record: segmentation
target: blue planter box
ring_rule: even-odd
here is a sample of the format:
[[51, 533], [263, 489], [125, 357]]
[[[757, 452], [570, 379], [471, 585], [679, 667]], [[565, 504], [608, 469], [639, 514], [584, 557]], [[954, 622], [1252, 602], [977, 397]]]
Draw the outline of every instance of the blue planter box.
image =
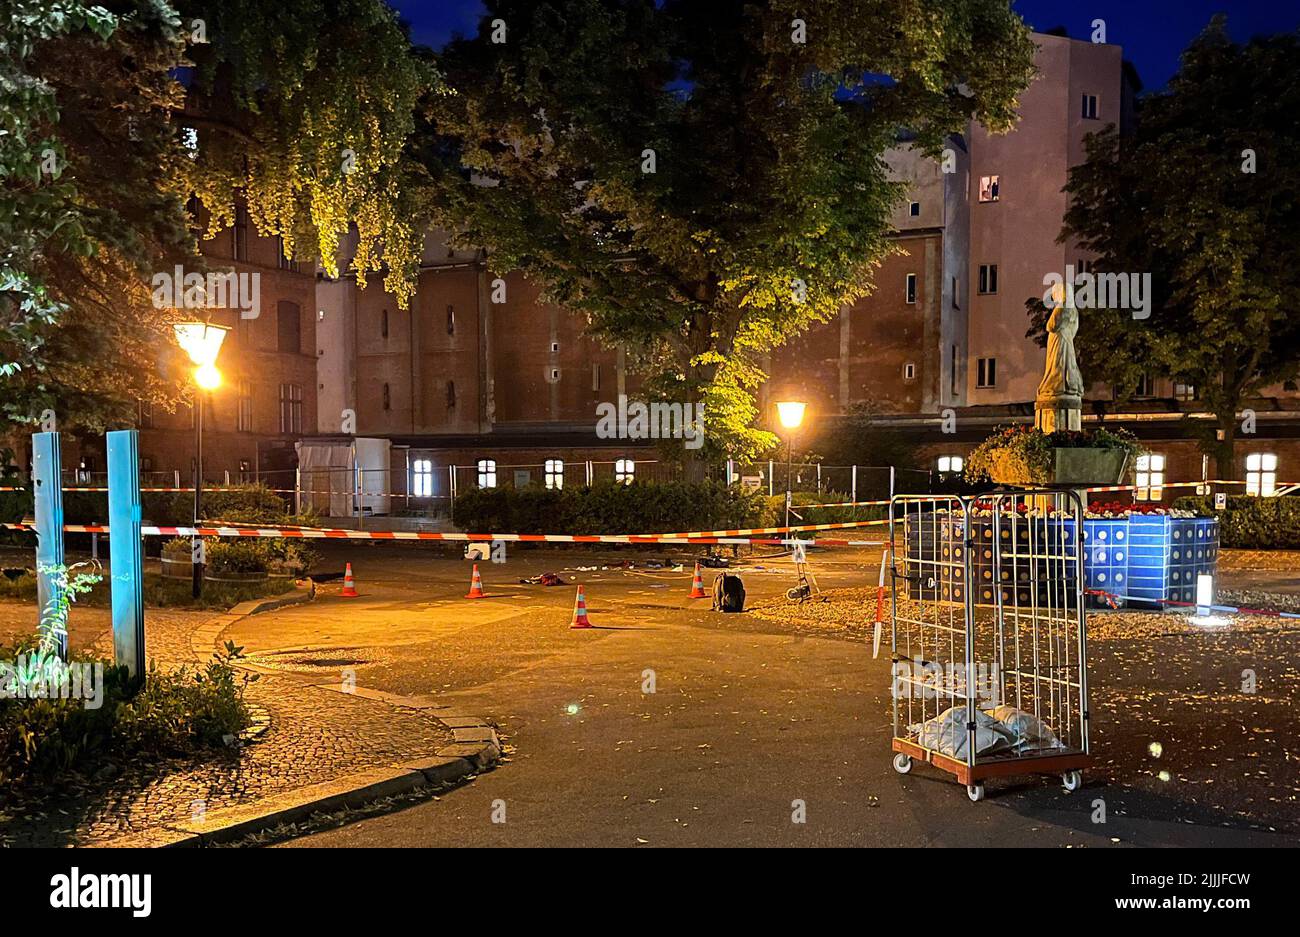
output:
[[1130, 535], [1129, 586], [1126, 594], [1142, 605], [1158, 605], [1160, 599], [1187, 602], [1195, 601], [1197, 577], [1204, 573], [1214, 574], [1217, 564], [1219, 535], [1217, 518], [1172, 518], [1165, 516], [1134, 515], [1129, 520]]
[[[1119, 606], [1160, 607], [1160, 600], [1194, 602], [1198, 575], [1216, 571], [1219, 540], [1218, 520], [1214, 518], [1175, 518], [1164, 515], [1133, 514], [1126, 518], [1085, 518], [1082, 542], [1085, 588], [1099, 590], [1121, 597], [1113, 601]], [[1031, 546], [1073, 544], [1074, 520], [1041, 520], [1034, 526], [1021, 520], [1015, 525], [1017, 544], [1010, 544], [1011, 530], [1006, 526], [1001, 529], [1003, 561], [998, 582], [994, 582], [993, 549], [994, 532], [991, 521], [974, 517], [971, 522], [971, 583], [964, 582], [961, 567], [945, 569], [924, 597], [961, 602], [968, 588], [973, 590], [976, 605], [994, 605], [1000, 592], [1003, 603], [1029, 605], [1037, 595], [1039, 604], [1060, 604], [1074, 590], [1073, 565], [1041, 558], [1033, 562], [1012, 558], [1013, 553], [1028, 553]], [[962, 563], [965, 547], [961, 523], [945, 520], [919, 531], [909, 523], [906, 527], [906, 558]], [[1109, 608], [1112, 600], [1099, 596], [1088, 596], [1089, 605]]]

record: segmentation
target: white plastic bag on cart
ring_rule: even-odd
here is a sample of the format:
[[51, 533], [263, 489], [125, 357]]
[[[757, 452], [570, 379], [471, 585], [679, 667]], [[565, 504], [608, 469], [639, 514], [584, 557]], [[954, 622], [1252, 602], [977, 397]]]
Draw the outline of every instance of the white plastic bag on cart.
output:
[[1054, 749], [1059, 749], [1064, 747], [1049, 726], [1033, 714], [1018, 709], [1012, 705], [1002, 704], [988, 710], [988, 714], [999, 722], [1012, 740], [1011, 750], [1017, 754]]
[[[916, 726], [916, 744], [926, 748], [960, 760], [966, 760], [968, 756], [969, 738], [965, 705], [951, 708], [939, 715]], [[977, 757], [1004, 751], [1011, 751], [1015, 740], [1006, 727], [986, 711], [977, 709], [975, 719], [975, 753]]]

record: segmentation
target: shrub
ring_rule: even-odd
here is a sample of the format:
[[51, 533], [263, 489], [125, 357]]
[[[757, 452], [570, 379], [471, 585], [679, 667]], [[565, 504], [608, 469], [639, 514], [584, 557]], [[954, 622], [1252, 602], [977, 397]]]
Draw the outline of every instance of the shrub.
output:
[[[111, 662], [80, 658], [82, 662], [103, 665], [103, 700], [98, 708], [86, 708], [84, 700], [67, 698], [32, 699], [0, 698], [0, 784], [19, 784], [90, 767], [98, 760], [111, 756], [132, 757], [191, 753], [228, 744], [252, 722], [243, 694], [247, 685], [257, 679], [257, 675], [238, 672], [232, 663], [243, 651], [229, 642], [205, 667], [161, 673], [152, 667], [143, 681], [130, 681], [125, 669], [113, 666]], [[36, 650], [36, 640], [30, 639], [0, 650], [0, 660], [13, 661]]]
[[659, 533], [730, 528], [769, 526], [776, 517], [765, 495], [712, 482], [692, 483], [681, 482], [620, 484], [610, 481], [589, 487], [549, 490], [536, 485], [518, 489], [502, 488], [469, 490], [456, 498], [452, 515], [460, 529], [475, 533], [508, 532], [531, 533], [615, 534]]
[[1000, 466], [1006, 473], [1038, 483], [1050, 481], [1054, 466], [1054, 450], [1060, 448], [1083, 448], [1127, 451], [1130, 466], [1134, 458], [1144, 450], [1133, 435], [1123, 428], [1109, 429], [1100, 426], [1080, 431], [1059, 430], [1049, 434], [1024, 424], [999, 427], [973, 450], [966, 462], [964, 474], [968, 484], [988, 480], [994, 468]]
[[1226, 510], [1214, 511], [1213, 497], [1191, 496], [1178, 498], [1173, 505], [1176, 509], [1191, 510], [1203, 516], [1218, 516], [1220, 523], [1220, 542], [1223, 547], [1246, 549], [1300, 549], [1300, 499], [1289, 497], [1260, 497], [1237, 495], [1228, 497]]

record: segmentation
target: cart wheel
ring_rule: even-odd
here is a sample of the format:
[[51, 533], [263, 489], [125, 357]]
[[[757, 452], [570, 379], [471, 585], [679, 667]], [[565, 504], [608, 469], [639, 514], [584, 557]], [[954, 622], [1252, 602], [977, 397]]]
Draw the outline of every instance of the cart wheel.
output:
[[905, 775], [911, 771], [913, 761], [911, 757], [903, 753], [898, 753], [894, 755], [892, 764], [895, 771], [901, 775]]
[[1082, 775], [1080, 770], [1072, 770], [1062, 773], [1062, 781], [1066, 791], [1071, 792], [1078, 790], [1082, 784]]
[[985, 788], [983, 784], [967, 785], [967, 790], [968, 798], [973, 802], [978, 802], [985, 798]]

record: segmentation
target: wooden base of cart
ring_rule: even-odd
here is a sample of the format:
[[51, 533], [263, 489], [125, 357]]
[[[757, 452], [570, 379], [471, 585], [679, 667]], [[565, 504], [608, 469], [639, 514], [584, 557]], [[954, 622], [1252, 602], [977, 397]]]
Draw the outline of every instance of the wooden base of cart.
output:
[[[1067, 790], [1076, 790], [1081, 783], [1081, 771], [1092, 765], [1092, 756], [1083, 752], [1065, 751], [1034, 755], [1013, 755], [983, 759], [973, 766], [965, 762], [926, 748], [905, 739], [894, 738], [892, 744], [893, 751], [914, 760], [930, 764], [952, 775], [960, 783], [966, 785], [971, 800], [977, 801], [983, 798], [983, 781], [988, 778], [1033, 774], [1060, 774]], [[895, 770], [905, 774], [910, 769], [910, 764], [903, 770], [896, 759]]]

